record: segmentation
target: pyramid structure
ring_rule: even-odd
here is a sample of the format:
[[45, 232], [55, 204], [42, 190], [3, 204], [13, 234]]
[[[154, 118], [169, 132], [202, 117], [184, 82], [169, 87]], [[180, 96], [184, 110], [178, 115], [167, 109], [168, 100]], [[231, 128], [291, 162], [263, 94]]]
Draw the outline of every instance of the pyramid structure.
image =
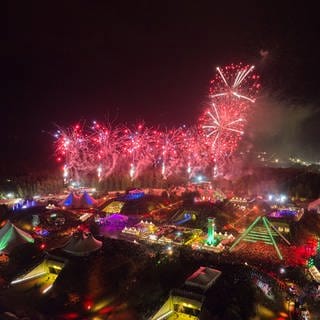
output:
[[93, 252], [99, 250], [102, 246], [102, 242], [94, 238], [92, 234], [91, 233], [81, 232], [76, 232], [62, 250], [70, 254], [77, 256], [84, 256], [88, 255]]
[[34, 243], [34, 240], [32, 236], [26, 232], [20, 229], [13, 224], [8, 220], [4, 226], [0, 229], [0, 252], [2, 251], [8, 253], [9, 253], [16, 247], [23, 244], [28, 243]]
[[273, 225], [268, 219], [267, 217], [263, 216], [258, 216], [255, 220], [245, 231], [232, 245], [229, 250], [232, 251], [241, 241], [252, 242], [250, 243], [262, 242], [269, 245], [272, 245], [277, 253], [278, 256], [282, 261], [283, 257], [279, 248], [277, 244], [279, 237], [288, 245], [290, 245], [290, 243]]

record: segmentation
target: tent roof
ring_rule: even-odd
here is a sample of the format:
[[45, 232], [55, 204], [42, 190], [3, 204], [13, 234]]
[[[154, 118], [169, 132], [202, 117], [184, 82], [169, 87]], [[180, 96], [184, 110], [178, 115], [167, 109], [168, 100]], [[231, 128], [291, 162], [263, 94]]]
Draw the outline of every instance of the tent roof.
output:
[[36, 264], [32, 266], [14, 279], [11, 283], [12, 284], [23, 282], [32, 279], [47, 275], [47, 274], [51, 273], [50, 267], [54, 269], [54, 273], [59, 274], [60, 272], [64, 267], [67, 262], [67, 260], [60, 257], [56, 257], [51, 255], [48, 255]]
[[308, 210], [312, 210], [317, 209], [320, 205], [320, 198], [318, 199], [317, 199], [309, 203], [308, 208]]
[[93, 197], [91, 197], [86, 191], [81, 195], [80, 200], [79, 208], [85, 208], [92, 207], [96, 206], [97, 202]]
[[34, 241], [33, 237], [31, 235], [15, 226], [9, 221], [7, 221], [5, 225], [0, 229], [0, 251], [10, 252], [13, 248], [19, 245], [26, 243], [33, 243]]
[[220, 277], [221, 273], [221, 271], [211, 268], [205, 267], [201, 267], [196, 271], [190, 276], [189, 276], [185, 282], [185, 284], [190, 286], [197, 287], [201, 288], [204, 291], [208, 290], [216, 280]]
[[101, 248], [102, 246], [102, 242], [94, 238], [91, 233], [79, 232], [75, 232], [72, 237], [63, 249], [63, 251], [64, 251], [73, 255], [79, 256], [83, 256], [88, 255], [93, 252]]
[[80, 197], [75, 194], [72, 192], [70, 192], [68, 196], [60, 203], [60, 205], [72, 208], [88, 208], [95, 207], [97, 202], [94, 198], [93, 198], [85, 191]]
[[72, 192], [71, 191], [68, 195], [60, 204], [67, 207], [71, 207], [78, 206], [79, 202], [79, 197], [78, 197]]

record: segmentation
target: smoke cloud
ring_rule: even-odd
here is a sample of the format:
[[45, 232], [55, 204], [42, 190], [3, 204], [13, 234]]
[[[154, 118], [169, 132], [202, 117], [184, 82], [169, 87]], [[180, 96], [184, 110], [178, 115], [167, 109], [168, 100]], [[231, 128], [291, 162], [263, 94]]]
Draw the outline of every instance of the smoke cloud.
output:
[[248, 124], [248, 129], [249, 140], [252, 141], [255, 150], [260, 151], [265, 151], [279, 155], [280, 157], [287, 158], [291, 156], [298, 156], [308, 160], [318, 161], [320, 157], [320, 147], [318, 122], [320, 113], [318, 108], [314, 105], [307, 105], [284, 100], [280, 98], [264, 95], [257, 100], [250, 120]]

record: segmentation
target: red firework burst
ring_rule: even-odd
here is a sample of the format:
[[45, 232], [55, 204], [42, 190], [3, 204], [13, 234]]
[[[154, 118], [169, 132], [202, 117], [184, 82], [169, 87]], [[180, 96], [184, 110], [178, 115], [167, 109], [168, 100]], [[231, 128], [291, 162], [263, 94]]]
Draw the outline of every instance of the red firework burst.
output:
[[216, 77], [211, 81], [210, 94], [211, 105], [200, 119], [200, 130], [203, 134], [206, 143], [211, 149], [211, 155], [215, 163], [220, 163], [234, 152], [244, 133], [245, 126], [247, 119], [247, 115], [250, 107], [255, 100], [258, 91], [260, 87], [259, 76], [253, 73], [254, 68], [253, 66], [238, 64], [239, 65], [232, 64], [222, 68], [218, 67]]
[[261, 86], [259, 82], [259, 75], [254, 73], [254, 66], [245, 65], [241, 64], [234, 64], [228, 65], [224, 67], [216, 67], [217, 72], [215, 76], [211, 81], [210, 86], [210, 96], [217, 101], [221, 96], [222, 98], [229, 97], [238, 98], [253, 103]]

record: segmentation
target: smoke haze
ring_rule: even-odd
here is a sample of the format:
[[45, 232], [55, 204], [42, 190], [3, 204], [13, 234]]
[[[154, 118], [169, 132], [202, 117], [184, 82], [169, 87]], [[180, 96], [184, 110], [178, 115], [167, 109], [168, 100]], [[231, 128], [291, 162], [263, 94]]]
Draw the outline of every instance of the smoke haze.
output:
[[296, 103], [265, 94], [256, 101], [253, 113], [248, 125], [248, 133], [256, 151], [265, 151], [276, 154], [281, 157], [286, 158], [290, 156], [298, 156], [308, 160], [317, 161], [320, 157], [320, 145], [318, 124], [315, 116], [320, 114], [319, 109], [314, 105], [300, 103]]

